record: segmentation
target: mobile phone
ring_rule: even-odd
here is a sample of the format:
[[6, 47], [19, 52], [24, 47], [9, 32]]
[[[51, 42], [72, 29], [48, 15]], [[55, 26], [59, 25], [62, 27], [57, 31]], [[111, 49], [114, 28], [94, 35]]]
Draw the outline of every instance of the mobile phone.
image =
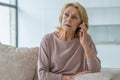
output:
[[78, 25], [78, 26], [76, 30], [76, 32], [79, 32], [81, 28], [80, 27], [81, 24], [83, 24], [83, 22], [80, 22]]
[[77, 27], [76, 32], [79, 32], [81, 28], [79, 27]]

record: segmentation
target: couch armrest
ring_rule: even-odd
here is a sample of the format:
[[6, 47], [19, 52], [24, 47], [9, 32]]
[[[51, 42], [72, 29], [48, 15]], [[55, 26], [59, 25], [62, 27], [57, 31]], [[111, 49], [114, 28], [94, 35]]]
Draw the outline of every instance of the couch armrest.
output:
[[90, 73], [81, 75], [74, 80], [120, 80], [120, 69], [107, 68], [103, 68], [101, 71], [101, 72], [94, 73]]

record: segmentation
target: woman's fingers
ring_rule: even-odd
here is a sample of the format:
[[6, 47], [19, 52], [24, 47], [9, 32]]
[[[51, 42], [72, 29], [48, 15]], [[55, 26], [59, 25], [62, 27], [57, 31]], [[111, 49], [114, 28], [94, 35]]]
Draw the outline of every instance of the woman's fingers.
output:
[[80, 30], [88, 31], [87, 30], [87, 28], [85, 24], [83, 24], [79, 27], [82, 28]]

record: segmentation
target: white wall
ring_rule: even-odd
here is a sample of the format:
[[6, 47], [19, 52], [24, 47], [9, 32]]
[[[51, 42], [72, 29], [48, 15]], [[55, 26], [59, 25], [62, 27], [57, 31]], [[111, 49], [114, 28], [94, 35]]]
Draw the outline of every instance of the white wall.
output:
[[39, 0], [28, 0], [30, 1], [26, 0], [19, 0], [18, 2], [19, 10], [18, 15], [19, 15], [18, 19], [19, 23], [18, 22], [19, 26], [19, 39], [18, 43], [19, 47], [25, 46], [23, 47], [27, 46], [31, 47], [35, 46], [39, 46], [39, 45], [41, 38], [44, 34], [45, 33], [44, 30], [45, 26], [44, 28], [45, 23], [44, 25], [45, 21], [44, 23], [44, 6], [43, 8], [44, 2], [40, 3], [42, 2]]
[[120, 45], [97, 45], [96, 48], [97, 46], [98, 55], [101, 60], [102, 66], [103, 67], [109, 67], [120, 68]]
[[[61, 9], [64, 4], [65, 3], [71, 1], [77, 1], [79, 2], [87, 8], [87, 10], [90, 10], [91, 8], [98, 7], [112, 7], [110, 6], [116, 7], [120, 6], [120, 1], [118, 0], [68, 0], [33, 0], [20, 0], [18, 1], [19, 7], [19, 41], [19, 47], [30, 47], [39, 46], [40, 41], [42, 37], [44, 34], [52, 32], [56, 30], [56, 25], [57, 27], [59, 20], [58, 22], [60, 11]], [[120, 53], [120, 45], [116, 45], [112, 44], [106, 45], [101, 44], [97, 45], [96, 46], [98, 51], [98, 55], [101, 60], [103, 68], [104, 67], [109, 67], [120, 68], [120, 57], [119, 59]], [[94, 21], [92, 20], [97, 21], [90, 17], [91, 23], [93, 24], [96, 22], [92, 22]], [[96, 16], [97, 19], [100, 16]], [[98, 25], [99, 24], [94, 24], [96, 25]], [[104, 13], [103, 16], [105, 16]], [[118, 21], [120, 18], [120, 16], [119, 18]], [[108, 25], [108, 20], [107, 23]], [[100, 24], [103, 22], [99, 23]], [[89, 15], [91, 15], [90, 13]], [[115, 22], [114, 20], [113, 22]]]

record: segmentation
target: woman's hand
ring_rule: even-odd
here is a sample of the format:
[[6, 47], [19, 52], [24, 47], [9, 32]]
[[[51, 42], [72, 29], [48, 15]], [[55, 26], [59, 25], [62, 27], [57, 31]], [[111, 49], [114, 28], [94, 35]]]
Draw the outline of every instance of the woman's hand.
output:
[[63, 75], [62, 78], [62, 80], [74, 80], [72, 76], [68, 75]]
[[87, 26], [84, 24], [86, 23], [84, 23], [80, 25], [80, 29], [81, 27], [80, 32], [80, 43], [83, 45], [81, 46], [87, 45], [88, 41]]

